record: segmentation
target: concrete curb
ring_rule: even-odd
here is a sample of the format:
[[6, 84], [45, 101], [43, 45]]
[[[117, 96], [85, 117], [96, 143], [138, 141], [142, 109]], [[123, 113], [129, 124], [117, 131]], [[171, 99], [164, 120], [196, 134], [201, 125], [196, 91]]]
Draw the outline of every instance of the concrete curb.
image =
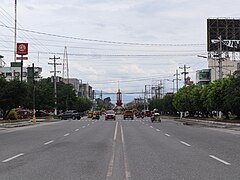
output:
[[181, 118], [183, 119], [178, 119], [178, 121], [183, 121], [181, 122], [188, 121], [195, 122], [203, 124], [220, 125], [225, 126], [235, 126], [240, 127], [240, 123], [234, 123], [220, 122], [205, 120], [194, 119], [188, 118]]

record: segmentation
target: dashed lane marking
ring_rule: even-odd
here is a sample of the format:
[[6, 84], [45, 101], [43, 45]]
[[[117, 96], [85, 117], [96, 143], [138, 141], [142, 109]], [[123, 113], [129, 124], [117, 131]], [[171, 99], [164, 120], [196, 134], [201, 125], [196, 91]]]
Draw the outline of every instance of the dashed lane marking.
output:
[[74, 130], [77, 131], [79, 131], [79, 129]]
[[171, 137], [170, 136], [170, 135], [166, 133], [165, 136]]
[[50, 141], [44, 143], [44, 145], [46, 145], [50, 144], [54, 142], [54, 140], [50, 140]]
[[191, 146], [191, 145], [183, 141], [181, 141], [179, 142], [189, 147]]
[[21, 154], [18, 154], [14, 156], [9, 158], [2, 161], [4, 163], [8, 162], [14, 159], [24, 155], [24, 153], [19, 153]]
[[65, 137], [70, 135], [70, 133], [67, 133], [63, 136]]
[[213, 155], [209, 155], [210, 157], [226, 165], [232, 165], [230, 163], [219, 158]]
[[158, 129], [156, 129], [156, 131], [161, 131]]

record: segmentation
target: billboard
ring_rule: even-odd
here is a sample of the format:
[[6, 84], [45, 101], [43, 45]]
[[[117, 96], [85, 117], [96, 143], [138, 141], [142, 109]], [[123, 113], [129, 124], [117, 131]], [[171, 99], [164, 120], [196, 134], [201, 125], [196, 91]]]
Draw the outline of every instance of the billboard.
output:
[[221, 35], [222, 43], [222, 51], [229, 51], [233, 52], [240, 51], [240, 19], [219, 18], [218, 18], [214, 18], [216, 19], [207, 19], [207, 51], [218, 51], [219, 47], [219, 38]]

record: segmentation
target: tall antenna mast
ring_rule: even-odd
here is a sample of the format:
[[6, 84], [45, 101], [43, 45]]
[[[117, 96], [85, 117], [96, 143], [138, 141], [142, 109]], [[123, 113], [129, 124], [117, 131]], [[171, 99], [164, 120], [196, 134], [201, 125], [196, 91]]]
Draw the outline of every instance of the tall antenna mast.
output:
[[68, 61], [67, 46], [65, 46], [64, 51], [63, 61], [63, 65], [62, 78], [67, 80], [68, 85], [69, 83], [69, 70]]

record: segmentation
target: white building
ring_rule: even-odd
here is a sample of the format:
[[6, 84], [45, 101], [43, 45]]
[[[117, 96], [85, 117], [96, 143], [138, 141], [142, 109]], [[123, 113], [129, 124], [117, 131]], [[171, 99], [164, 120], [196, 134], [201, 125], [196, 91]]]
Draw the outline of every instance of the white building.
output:
[[[225, 58], [223, 62], [222, 60], [222, 72], [223, 76], [222, 76], [223, 78], [227, 76], [228, 75], [232, 75], [237, 69], [239, 63], [240, 65], [240, 61], [234, 60], [230, 60], [229, 58]], [[211, 69], [211, 81], [215, 81], [215, 80], [219, 79], [219, 65], [218, 60], [217, 60], [210, 58], [208, 60], [208, 68]]]
[[[9, 67], [3, 67], [1, 63], [0, 66], [0, 76], [4, 77], [7, 81], [8, 81], [16, 79], [21, 79], [21, 66], [20, 62], [11, 62], [11, 66]], [[23, 81], [27, 81], [29, 77], [32, 77], [32, 74], [29, 73], [33, 71], [30, 71], [31, 67], [23, 67], [22, 76]], [[42, 68], [38, 67], [34, 67], [35, 71], [34, 76], [35, 76], [35, 80], [39, 80], [41, 78], [40, 75], [42, 71]]]

